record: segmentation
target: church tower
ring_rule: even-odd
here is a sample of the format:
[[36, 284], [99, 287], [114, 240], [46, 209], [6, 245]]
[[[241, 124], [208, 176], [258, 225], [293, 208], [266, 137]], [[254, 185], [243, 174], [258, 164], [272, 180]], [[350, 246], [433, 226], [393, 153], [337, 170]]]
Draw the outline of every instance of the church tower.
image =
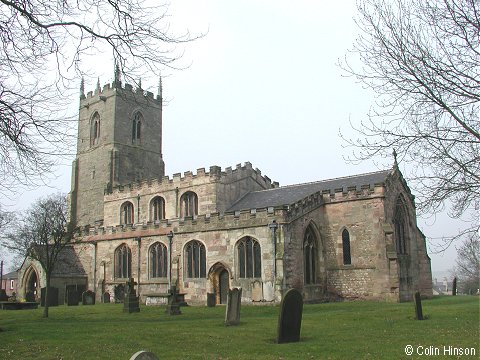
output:
[[77, 226], [102, 224], [104, 217], [104, 194], [111, 191], [114, 186], [154, 178], [164, 177], [164, 164], [162, 156], [162, 96], [161, 79], [156, 99], [152, 92], [145, 92], [141, 87], [141, 83], [136, 90], [129, 83], [122, 86], [118, 66], [115, 71], [114, 83], [105, 85], [102, 90], [98, 81], [95, 92], [88, 92], [85, 97], [83, 79], [81, 84], [76, 158], [72, 166], [72, 180], [70, 198], [70, 220]]

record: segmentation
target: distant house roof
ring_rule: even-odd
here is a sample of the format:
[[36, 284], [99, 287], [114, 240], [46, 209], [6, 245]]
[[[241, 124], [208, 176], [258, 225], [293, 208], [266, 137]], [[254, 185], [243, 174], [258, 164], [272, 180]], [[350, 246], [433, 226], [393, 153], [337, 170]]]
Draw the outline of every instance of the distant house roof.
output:
[[18, 278], [18, 274], [17, 271], [12, 271], [14, 272], [8, 272], [10, 273], [3, 274], [3, 279], [16, 279]]
[[332, 193], [339, 188], [346, 192], [348, 188], [354, 187], [359, 191], [361, 186], [369, 185], [371, 187], [378, 184], [383, 184], [390, 173], [390, 170], [381, 171], [320, 181], [308, 183], [292, 185], [271, 189], [256, 191], [248, 193], [231, 206], [227, 211], [237, 211], [258, 208], [272, 207], [293, 204], [314, 193], [321, 191], [329, 191]]

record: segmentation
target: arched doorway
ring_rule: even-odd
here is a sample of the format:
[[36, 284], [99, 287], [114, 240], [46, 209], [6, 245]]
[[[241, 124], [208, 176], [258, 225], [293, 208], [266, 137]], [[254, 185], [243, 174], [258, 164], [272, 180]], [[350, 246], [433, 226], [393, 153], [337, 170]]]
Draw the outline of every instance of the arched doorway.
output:
[[27, 271], [25, 276], [24, 289], [25, 298], [29, 300], [30, 301], [35, 301], [34, 299], [38, 298], [39, 293], [38, 295], [39, 282], [37, 273], [33, 267], [30, 267]]
[[210, 287], [215, 294], [216, 302], [218, 304], [226, 304], [227, 302], [228, 291], [230, 288], [230, 274], [227, 268], [221, 263], [217, 263], [210, 268], [210, 269], [208, 278], [210, 282]]

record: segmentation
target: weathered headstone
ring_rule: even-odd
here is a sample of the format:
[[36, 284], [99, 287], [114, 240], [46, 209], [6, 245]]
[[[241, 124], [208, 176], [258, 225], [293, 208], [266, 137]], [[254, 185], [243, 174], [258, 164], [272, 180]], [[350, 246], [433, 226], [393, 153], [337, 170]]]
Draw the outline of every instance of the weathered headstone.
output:
[[458, 278], [454, 277], [452, 287], [452, 296], [456, 296], [457, 294], [457, 279]]
[[68, 289], [67, 292], [67, 306], [77, 306], [79, 302], [79, 295], [76, 289]]
[[216, 294], [214, 293], [207, 293], [207, 306], [210, 307], [215, 307], [216, 303]]
[[35, 300], [35, 295], [33, 291], [29, 291], [25, 294], [25, 298], [26, 302], [35, 302], [36, 298]]
[[300, 292], [295, 289], [289, 289], [283, 296], [280, 306], [280, 311], [278, 325], [278, 330], [277, 343], [299, 342], [300, 338], [300, 334], [302, 317], [303, 307], [303, 298]]
[[0, 301], [8, 301], [8, 297], [6, 293], [6, 290], [4, 289], [0, 289]]
[[172, 285], [170, 290], [170, 294], [168, 298], [168, 302], [166, 310], [166, 313], [172, 315], [180, 315], [181, 313], [180, 309], [180, 305], [177, 298], [177, 293], [176, 286]]
[[[48, 305], [51, 306], [58, 306], [59, 303], [58, 296], [59, 289], [55, 287], [49, 287], [48, 292]], [[45, 288], [41, 288], [41, 306], [45, 306], [45, 292], [46, 288], [44, 287]]]
[[129, 278], [131, 279], [126, 283], [126, 287], [127, 291], [125, 295], [124, 302], [124, 306], [123, 311], [126, 312], [131, 313], [136, 312], [140, 312], [139, 303], [139, 299], [136, 295], [135, 287], [136, 283], [133, 278]]
[[93, 291], [89, 290], [86, 291], [82, 293], [82, 304], [85, 305], [94, 305], [95, 303], [95, 294]]
[[105, 303], [110, 303], [110, 293], [108, 292], [104, 292], [102, 296], [102, 302]]
[[255, 302], [261, 301], [263, 300], [263, 296], [262, 285], [260, 281], [256, 280], [257, 281], [254, 281], [252, 288], [252, 301]]
[[423, 314], [421, 300], [420, 292], [416, 291], [414, 295], [415, 314], [415, 318], [418, 320], [423, 320]]
[[238, 325], [240, 322], [240, 315], [241, 299], [242, 289], [236, 288], [228, 290], [227, 302], [225, 318], [225, 325], [229, 326], [234, 325]]
[[130, 360], [159, 360], [158, 358], [154, 353], [146, 351], [140, 351], [134, 354], [133, 354]]

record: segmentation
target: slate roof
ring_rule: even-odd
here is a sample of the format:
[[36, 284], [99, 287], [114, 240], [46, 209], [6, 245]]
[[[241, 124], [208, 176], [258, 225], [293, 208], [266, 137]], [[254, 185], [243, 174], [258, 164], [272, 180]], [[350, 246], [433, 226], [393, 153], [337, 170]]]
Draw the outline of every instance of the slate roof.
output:
[[271, 189], [256, 191], [248, 193], [231, 206], [227, 211], [229, 212], [233, 211], [289, 205], [296, 203], [306, 197], [319, 191], [330, 191], [331, 194], [337, 189], [342, 189], [347, 192], [347, 188], [354, 187], [359, 191], [362, 186], [369, 185], [372, 189], [375, 184], [383, 184], [391, 171], [389, 170], [381, 171], [320, 181], [308, 183], [292, 185]]
[[17, 279], [18, 277], [17, 271], [12, 271], [14, 272], [8, 272], [10, 273], [3, 274], [3, 279]]

